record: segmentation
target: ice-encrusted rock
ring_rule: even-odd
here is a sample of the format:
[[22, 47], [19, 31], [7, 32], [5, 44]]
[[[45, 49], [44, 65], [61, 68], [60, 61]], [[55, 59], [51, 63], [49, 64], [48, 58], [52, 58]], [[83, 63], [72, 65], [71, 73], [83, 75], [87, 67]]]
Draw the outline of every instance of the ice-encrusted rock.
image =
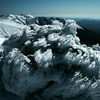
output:
[[52, 58], [53, 56], [52, 51], [53, 50], [49, 49], [43, 53], [41, 53], [41, 50], [36, 51], [34, 55], [35, 57], [34, 58], [37, 63], [39, 66], [40, 67], [45, 67], [45, 68], [49, 67], [52, 63]]
[[29, 21], [34, 19], [33, 23], [28, 25], [30, 26], [25, 29], [21, 30], [20, 34], [16, 34], [12, 35], [2, 44], [2, 48], [5, 50], [0, 53], [5, 56], [4, 57], [3, 59], [4, 63], [3, 68], [3, 74], [2, 78], [4, 85], [5, 89], [8, 91], [21, 96], [24, 97], [28, 95], [30, 96], [30, 93], [32, 93], [34, 100], [37, 98], [41, 100], [48, 100], [52, 99], [56, 100], [67, 100], [77, 98], [77, 100], [82, 96], [83, 96], [84, 100], [99, 100], [100, 98], [100, 49], [99, 45], [96, 45], [92, 47], [89, 47], [80, 43], [80, 39], [76, 36], [77, 32], [77, 28], [81, 28], [76, 24], [76, 22], [72, 20], [62, 20], [55, 18], [47, 19], [49, 18], [41, 17], [37, 18], [39, 17], [34, 18], [30, 16], [29, 17]]
[[[16, 48], [14, 49], [10, 52], [8, 54], [6, 57], [4, 66], [3, 67], [3, 82], [5, 83], [5, 87], [7, 91], [14, 93], [18, 95], [27, 95], [28, 91], [29, 93], [32, 92], [33, 92], [40, 88], [41, 88], [46, 85], [46, 80], [44, 80], [42, 79], [43, 75], [41, 71], [37, 70], [34, 69], [34, 66], [31, 66], [30, 61], [31, 60], [24, 55], [17, 49]], [[41, 85], [38, 84], [42, 83], [41, 84]], [[35, 71], [35, 75], [34, 73]], [[9, 87], [8, 85], [9, 83]]]

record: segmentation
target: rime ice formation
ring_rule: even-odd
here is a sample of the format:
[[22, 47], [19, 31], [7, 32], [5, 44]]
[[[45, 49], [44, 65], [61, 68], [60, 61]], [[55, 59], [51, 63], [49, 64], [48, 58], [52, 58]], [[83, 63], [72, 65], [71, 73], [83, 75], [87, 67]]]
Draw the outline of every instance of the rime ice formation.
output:
[[[10, 34], [8, 38], [2, 43], [1, 47], [0, 54], [2, 58], [1, 60], [3, 64], [2, 69], [2, 74], [3, 72], [2, 79], [3, 83], [6, 90], [7, 91], [22, 97], [26, 100], [30, 100], [30, 98], [36, 100], [75, 100], [73, 99], [82, 100], [100, 100], [100, 49], [99, 45], [94, 45], [93, 47], [89, 47], [85, 45], [80, 43], [80, 39], [77, 36], [77, 28], [81, 28], [82, 27], [78, 26], [74, 20], [68, 20], [56, 18], [34, 17], [27, 15], [28, 16], [23, 15], [13, 16], [15, 15], [11, 15], [6, 17], [7, 22], [8, 20], [13, 21], [13, 23], [19, 24], [19, 23], [24, 27], [18, 26], [22, 29], [21, 30], [17, 32], [13, 29], [16, 33], [14, 34]], [[2, 19], [4, 20], [3, 16]]]

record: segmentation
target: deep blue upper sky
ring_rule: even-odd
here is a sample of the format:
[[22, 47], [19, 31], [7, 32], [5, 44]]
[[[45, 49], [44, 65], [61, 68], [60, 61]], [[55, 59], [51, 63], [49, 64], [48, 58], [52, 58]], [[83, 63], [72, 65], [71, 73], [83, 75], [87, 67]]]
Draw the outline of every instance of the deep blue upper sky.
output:
[[5, 14], [11, 14], [9, 13], [16, 14], [31, 14], [35, 16], [66, 16], [64, 17], [69, 16], [84, 17], [84, 16], [91, 17], [100, 17], [100, 0], [0, 0], [0, 15]]

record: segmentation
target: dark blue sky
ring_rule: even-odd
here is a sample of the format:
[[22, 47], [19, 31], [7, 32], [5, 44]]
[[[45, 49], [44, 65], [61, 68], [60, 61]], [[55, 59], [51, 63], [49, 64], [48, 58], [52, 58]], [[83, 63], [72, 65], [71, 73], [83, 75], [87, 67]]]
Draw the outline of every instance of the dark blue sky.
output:
[[69, 16], [84, 17], [84, 16], [91, 17], [100, 17], [100, 0], [0, 0], [0, 15], [3, 14], [11, 14], [9, 13], [16, 14], [31, 14], [35, 16]]

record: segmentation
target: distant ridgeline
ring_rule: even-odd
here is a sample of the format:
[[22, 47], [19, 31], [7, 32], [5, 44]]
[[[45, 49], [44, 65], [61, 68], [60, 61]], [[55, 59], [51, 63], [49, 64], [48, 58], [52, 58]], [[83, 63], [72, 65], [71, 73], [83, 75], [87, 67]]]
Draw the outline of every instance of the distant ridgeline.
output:
[[[16, 96], [21, 96], [19, 100], [23, 99], [24, 100], [80, 100], [99, 100], [100, 98], [100, 48], [98, 40], [94, 39], [90, 34], [92, 32], [79, 26], [74, 20], [70, 20], [62, 19], [54, 17], [49, 18], [43, 17], [34, 17], [30, 15], [11, 15], [11, 14], [7, 16], [2, 16], [0, 19], [0, 37], [6, 40], [1, 44], [0, 49], [0, 61], [2, 64], [1, 69], [2, 67], [2, 81], [6, 91], [18, 95]], [[98, 44], [96, 45], [93, 44]]]

